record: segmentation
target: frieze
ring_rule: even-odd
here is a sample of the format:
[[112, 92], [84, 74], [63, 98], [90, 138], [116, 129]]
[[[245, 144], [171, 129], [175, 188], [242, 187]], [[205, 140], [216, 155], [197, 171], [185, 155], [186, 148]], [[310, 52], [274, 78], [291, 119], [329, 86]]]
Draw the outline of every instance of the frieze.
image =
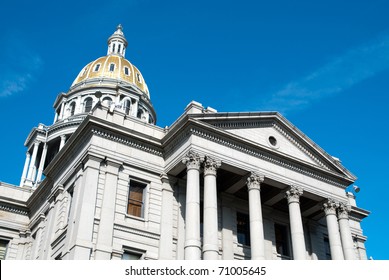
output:
[[242, 152], [261, 159], [278, 165], [289, 169], [302, 174], [319, 180], [339, 187], [346, 188], [347, 186], [345, 185], [330, 179], [329, 177], [322, 176], [307, 168], [302, 167], [294, 164], [289, 161], [276, 157], [267, 153], [261, 152], [253, 149], [241, 144], [239, 144], [231, 140], [217, 136], [196, 128], [191, 128], [190, 132], [198, 136], [214, 142]]
[[161, 150], [148, 146], [139, 142], [133, 141], [122, 137], [116, 136], [110, 133], [103, 131], [95, 129], [92, 129], [92, 133], [96, 135], [116, 142], [127, 145], [128, 146], [142, 150], [146, 152], [160, 156], [164, 155], [163, 154]]
[[15, 207], [9, 206], [11, 205], [0, 204], [0, 210], [3, 210], [4, 211], [13, 213], [22, 215], [26, 216], [28, 215], [28, 211]]

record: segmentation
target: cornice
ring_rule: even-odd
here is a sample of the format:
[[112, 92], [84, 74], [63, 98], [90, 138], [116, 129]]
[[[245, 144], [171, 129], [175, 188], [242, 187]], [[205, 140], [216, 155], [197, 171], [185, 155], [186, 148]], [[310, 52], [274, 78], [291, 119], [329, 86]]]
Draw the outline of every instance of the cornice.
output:
[[280, 156], [269, 153], [265, 151], [261, 151], [250, 146], [233, 140], [226, 137], [216, 135], [209, 132], [203, 129], [195, 127], [191, 127], [189, 130], [191, 134], [195, 135], [222, 145], [242, 152], [280, 166], [319, 180], [324, 182], [344, 188], [348, 187], [348, 184], [343, 184], [337, 181], [333, 180], [330, 176], [326, 176], [317, 172], [313, 168], [306, 167], [301, 164], [295, 163], [289, 159], [285, 159]]
[[23, 209], [20, 207], [14, 206], [6, 203], [0, 202], [0, 210], [1, 210], [12, 213], [16, 214], [25, 215], [23, 216], [28, 216], [29, 213], [27, 209]]
[[118, 136], [103, 130], [95, 128], [92, 128], [92, 134], [108, 139], [112, 141], [120, 143], [149, 153], [160, 156], [163, 156], [163, 152], [162, 149], [159, 149], [143, 143], [139, 141], [128, 139], [130, 138]]
[[308, 156], [315, 162], [325, 169], [329, 170], [331, 169], [306, 148], [302, 145], [292, 136], [288, 133], [279, 125], [273, 120], [259, 120], [255, 121], [251, 120], [244, 120], [240, 121], [225, 121], [210, 123], [214, 126], [220, 128], [227, 129], [250, 128], [264, 128], [273, 127], [281, 134], [291, 142], [291, 143]]
[[145, 237], [153, 239], [158, 240], [160, 239], [160, 235], [156, 233], [151, 232], [142, 230], [141, 229], [137, 229], [119, 224], [114, 224], [114, 228], [115, 230], [119, 230], [127, 233], [134, 234]]

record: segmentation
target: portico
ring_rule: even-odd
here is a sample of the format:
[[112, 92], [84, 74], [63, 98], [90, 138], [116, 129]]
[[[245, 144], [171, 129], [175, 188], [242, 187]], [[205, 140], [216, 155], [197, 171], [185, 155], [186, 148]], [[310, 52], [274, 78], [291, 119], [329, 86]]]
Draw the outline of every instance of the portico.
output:
[[[312, 238], [317, 238], [309, 229], [308, 224], [326, 220], [325, 230], [322, 236], [328, 236], [330, 242], [331, 254], [332, 259], [355, 259], [352, 237], [347, 214], [350, 210], [345, 201], [331, 204], [333, 212], [329, 213], [325, 202], [334, 201], [309, 192], [302, 187], [292, 183], [288, 184], [275, 181], [256, 171], [241, 170], [224, 164], [212, 155], [201, 154], [193, 150], [189, 150], [182, 159], [185, 167], [178, 177], [186, 178], [185, 235], [185, 259], [192, 260], [206, 260], [229, 259], [236, 257], [241, 247], [241, 252], [246, 252], [243, 257], [255, 260], [268, 259], [297, 259], [302, 260], [311, 259], [309, 254], [312, 249]], [[237, 215], [240, 211], [248, 215], [249, 241], [245, 244], [241, 244], [238, 235], [242, 234], [237, 227]], [[278, 251], [277, 243], [280, 237], [275, 236], [278, 223], [286, 229], [284, 251]], [[274, 251], [268, 251], [270, 243]]]

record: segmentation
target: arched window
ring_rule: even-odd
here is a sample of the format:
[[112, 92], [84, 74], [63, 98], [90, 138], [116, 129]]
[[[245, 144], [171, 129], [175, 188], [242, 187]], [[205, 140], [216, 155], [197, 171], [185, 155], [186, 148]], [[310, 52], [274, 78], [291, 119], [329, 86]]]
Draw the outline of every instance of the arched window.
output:
[[76, 106], [75, 102], [72, 102], [69, 106], [70, 116], [73, 116], [75, 112], [75, 104]]
[[93, 103], [93, 99], [91, 97], [87, 97], [89, 98], [86, 98], [84, 102], [85, 106], [84, 112], [87, 113], [89, 113], [91, 111]]
[[125, 114], [129, 115], [131, 111], [131, 100], [127, 99], [125, 100], [124, 101], [123, 106], [125, 113]]
[[111, 102], [112, 104], [112, 99], [109, 97], [105, 97], [102, 99], [102, 103], [107, 106], [110, 106]]
[[149, 117], [148, 123], [150, 124], [154, 124], [154, 120], [152, 116], [150, 114]]

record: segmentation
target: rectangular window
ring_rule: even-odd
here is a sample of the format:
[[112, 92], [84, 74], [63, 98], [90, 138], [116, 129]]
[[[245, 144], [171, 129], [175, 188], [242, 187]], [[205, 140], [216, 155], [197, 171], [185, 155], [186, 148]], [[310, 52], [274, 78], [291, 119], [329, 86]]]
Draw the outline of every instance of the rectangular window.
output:
[[147, 185], [144, 183], [137, 181], [131, 179], [129, 185], [129, 190], [128, 203], [127, 214], [130, 215], [143, 218], [144, 214], [143, 212], [144, 204], [144, 194]]
[[128, 77], [129, 73], [129, 68], [128, 67], [124, 67], [125, 76], [126, 74]]
[[329, 239], [328, 237], [324, 237], [325, 256], [326, 260], [330, 260], [332, 259], [331, 254]]
[[5, 240], [0, 240], [0, 260], [5, 260], [6, 255], [7, 251], [7, 249], [9, 241]]
[[141, 260], [142, 258], [142, 254], [137, 252], [125, 251], [124, 252], [122, 256], [122, 260]]
[[95, 67], [94, 72], [97, 72], [99, 70], [100, 66], [100, 64], [97, 64]]
[[112, 72], [114, 71], [115, 65], [116, 64], [111, 63], [109, 67], [109, 71]]
[[285, 225], [275, 224], [274, 223], [276, 247], [277, 254], [281, 255], [282, 256], [286, 256], [290, 257], [289, 247], [289, 243], [288, 240], [289, 240], [287, 227]]
[[250, 232], [249, 215], [237, 212], [237, 235], [238, 243], [242, 244], [243, 245], [250, 246]]

